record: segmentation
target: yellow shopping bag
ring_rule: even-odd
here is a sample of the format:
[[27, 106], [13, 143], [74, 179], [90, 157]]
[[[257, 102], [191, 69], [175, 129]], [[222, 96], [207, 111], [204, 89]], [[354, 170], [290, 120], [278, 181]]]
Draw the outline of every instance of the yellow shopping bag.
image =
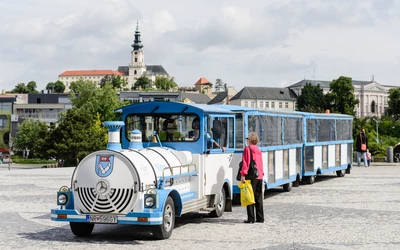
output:
[[245, 180], [244, 184], [243, 182], [240, 182], [238, 185], [239, 189], [240, 187], [240, 192], [241, 206], [246, 206], [250, 205], [255, 204], [254, 195], [253, 188], [252, 190], [251, 180]]

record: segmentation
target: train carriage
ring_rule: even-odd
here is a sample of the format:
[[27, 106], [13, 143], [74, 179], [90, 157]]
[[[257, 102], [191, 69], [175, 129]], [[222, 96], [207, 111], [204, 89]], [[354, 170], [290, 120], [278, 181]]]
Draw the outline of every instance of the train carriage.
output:
[[315, 180], [315, 176], [326, 173], [335, 172], [338, 177], [343, 177], [346, 173], [350, 173], [352, 166], [353, 145], [352, 130], [352, 125], [353, 117], [347, 115], [335, 114], [316, 114], [304, 113], [304, 125], [306, 129], [304, 141], [304, 158], [303, 175], [305, 180], [308, 184], [312, 184]]
[[60, 188], [58, 195], [58, 208], [51, 210], [51, 220], [69, 222], [72, 232], [78, 236], [90, 235], [96, 223], [116, 224], [126, 224], [152, 226], [154, 238], [165, 239], [171, 236], [174, 225], [175, 217], [193, 211], [206, 212], [215, 217], [219, 217], [226, 211], [232, 211], [232, 170], [229, 166], [233, 156], [219, 148], [213, 148], [209, 141], [210, 132], [215, 140], [222, 141], [222, 121], [214, 117], [224, 118], [228, 126], [232, 126], [230, 118], [234, 116], [225, 110], [215, 106], [201, 105], [191, 105], [169, 102], [151, 102], [131, 105], [115, 111], [122, 113], [122, 121], [104, 122], [109, 131], [107, 149], [92, 153], [82, 160], [76, 168], [71, 179], [71, 185]]

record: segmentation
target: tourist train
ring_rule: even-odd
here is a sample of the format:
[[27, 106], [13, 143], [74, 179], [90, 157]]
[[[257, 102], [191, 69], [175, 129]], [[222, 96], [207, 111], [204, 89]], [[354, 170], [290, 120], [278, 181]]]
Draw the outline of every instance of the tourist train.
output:
[[263, 154], [265, 190], [282, 186], [285, 191], [289, 191], [303, 181], [312, 185], [316, 176], [333, 172], [342, 177], [351, 170], [353, 145], [352, 132], [353, 117], [347, 115], [331, 114], [319, 114], [291, 111], [263, 110], [255, 108], [230, 105], [212, 105], [157, 101], [133, 104], [114, 110], [122, 115], [120, 121], [108, 121], [103, 124], [108, 128], [108, 143], [106, 149], [94, 152], [85, 157], [74, 170], [70, 185], [61, 187], [57, 194], [57, 208], [51, 210], [51, 219], [55, 221], [68, 222], [73, 233], [78, 236], [87, 236], [91, 234], [95, 224], [126, 224], [150, 226], [156, 239], [165, 239], [171, 236], [175, 222], [175, 217], [191, 212], [205, 212], [214, 217], [220, 217], [223, 213], [232, 211], [232, 202], [240, 193], [236, 176], [245, 145], [245, 139], [250, 131], [257, 133], [260, 139], [258, 146]]

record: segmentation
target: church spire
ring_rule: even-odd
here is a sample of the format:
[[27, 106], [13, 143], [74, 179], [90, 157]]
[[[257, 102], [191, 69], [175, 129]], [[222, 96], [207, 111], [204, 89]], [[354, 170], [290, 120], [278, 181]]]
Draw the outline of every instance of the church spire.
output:
[[143, 44], [141, 42], [141, 34], [140, 34], [138, 22], [137, 21], [137, 25], [134, 37], [134, 42], [131, 46], [133, 47], [133, 51], [141, 51], [143, 47]]

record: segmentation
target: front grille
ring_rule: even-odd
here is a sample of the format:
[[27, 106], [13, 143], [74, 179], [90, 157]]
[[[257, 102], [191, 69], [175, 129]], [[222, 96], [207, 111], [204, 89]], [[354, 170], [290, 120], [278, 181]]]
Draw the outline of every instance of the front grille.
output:
[[129, 209], [129, 204], [131, 203], [134, 192], [134, 190], [132, 189], [112, 188], [108, 193], [104, 194], [97, 194], [95, 188], [79, 187], [77, 190], [78, 196], [81, 203], [85, 207], [86, 212], [93, 213], [111, 213], [126, 214], [130, 208]]

